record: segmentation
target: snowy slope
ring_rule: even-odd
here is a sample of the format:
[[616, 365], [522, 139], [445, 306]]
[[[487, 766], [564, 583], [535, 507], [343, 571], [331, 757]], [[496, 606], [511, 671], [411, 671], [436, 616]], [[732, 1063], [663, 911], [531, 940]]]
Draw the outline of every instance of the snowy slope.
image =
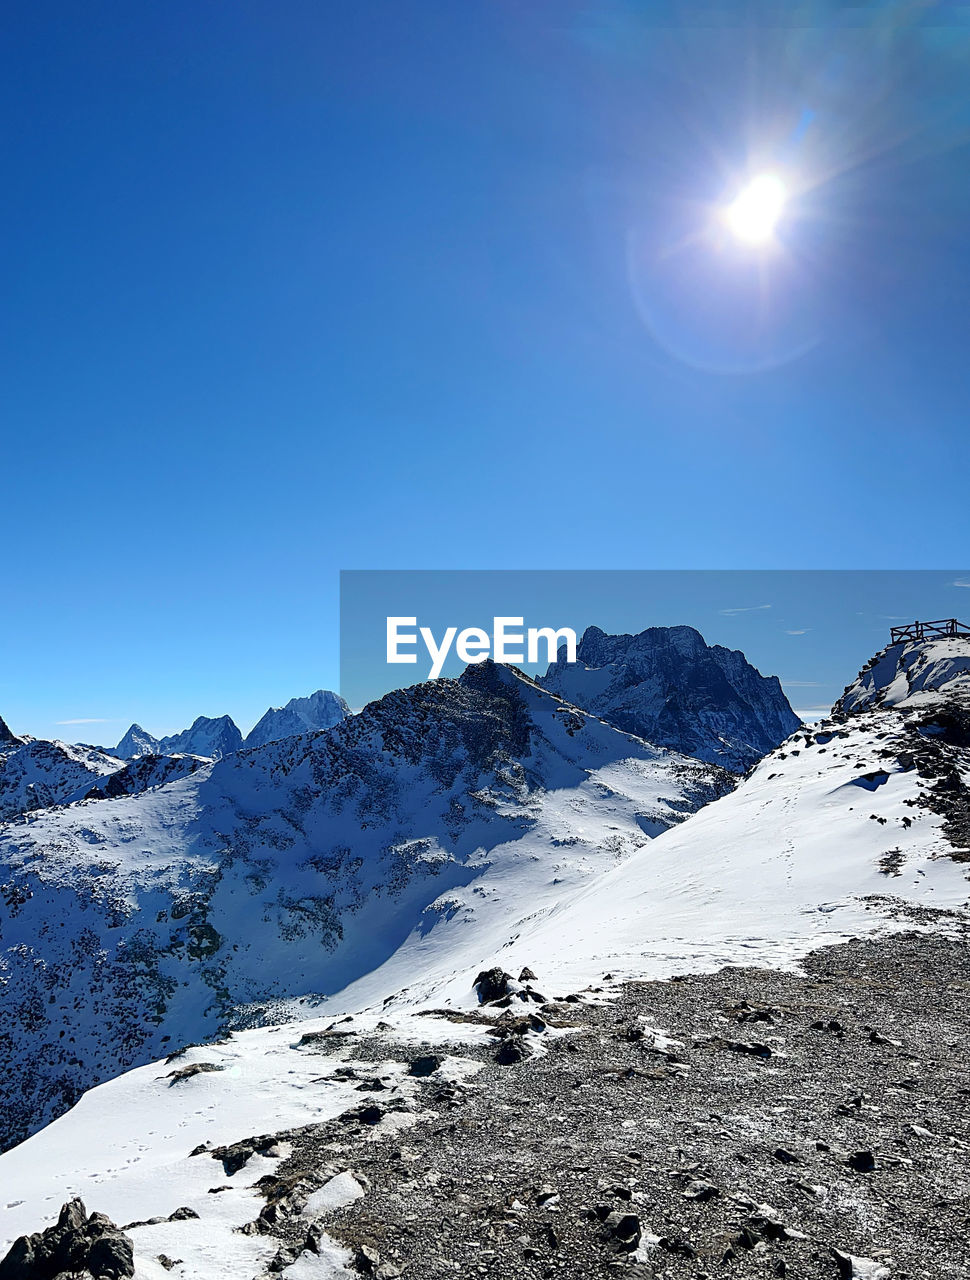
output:
[[122, 767], [123, 762], [97, 748], [71, 745], [63, 742], [26, 738], [0, 743], [0, 822], [21, 814], [64, 803], [71, 797], [85, 793], [104, 778]]
[[602, 872], [733, 784], [724, 771], [651, 746], [568, 706], [527, 679], [490, 664], [468, 670], [460, 681], [440, 681], [393, 693], [327, 732], [285, 739], [197, 769], [191, 776], [136, 796], [89, 801], [0, 830], [0, 869], [5, 905], [0, 912], [0, 1056], [8, 1069], [0, 1083], [6, 1142], [63, 1110], [81, 1090], [114, 1072], [221, 1030], [240, 1006], [334, 992], [382, 967], [410, 938], [419, 951], [451, 951], [456, 931], [486, 947], [514, 921], [552, 909], [567, 890]]
[[327, 690], [318, 690], [307, 697], [293, 697], [284, 707], [268, 709], [247, 736], [244, 743], [247, 748], [259, 746], [291, 735], [327, 729], [337, 724], [351, 713], [349, 707], [339, 695]]
[[[657, 976], [742, 963], [793, 967], [808, 949], [866, 931], [948, 925], [933, 912], [966, 912], [968, 851], [957, 839], [952, 816], [970, 784], [970, 744], [961, 739], [959, 670], [938, 668], [935, 708], [879, 706], [834, 716], [793, 736], [759, 764], [738, 788], [646, 843], [636, 838], [646, 810], [672, 795], [662, 756], [625, 757], [605, 726], [539, 700], [525, 685], [526, 718], [514, 699], [499, 723], [490, 723], [487, 704], [467, 722], [460, 714], [482, 679], [494, 683], [495, 673], [470, 673], [470, 684], [442, 683], [410, 703], [410, 714], [379, 704], [347, 723], [343, 752], [325, 746], [327, 785], [380, 725], [384, 751], [393, 750], [399, 785], [368, 756], [343, 774], [348, 792], [361, 800], [381, 789], [384, 816], [398, 812], [408, 790], [424, 809], [451, 801], [454, 791], [436, 792], [408, 764], [430, 758], [418, 745], [431, 732], [449, 732], [436, 717], [447, 704], [452, 725], [477, 759], [505, 757], [496, 744], [516, 741], [520, 754], [485, 800], [501, 818], [524, 824], [520, 834], [481, 851], [488, 868], [478, 879], [442, 886], [431, 927], [412, 930], [379, 964], [329, 1000], [319, 1015], [294, 1026], [239, 1032], [227, 1044], [192, 1050], [177, 1063], [143, 1067], [88, 1094], [74, 1110], [0, 1159], [0, 1184], [16, 1189], [0, 1214], [0, 1242], [50, 1221], [71, 1191], [119, 1221], [165, 1214], [184, 1204], [201, 1214], [200, 1219], [133, 1229], [139, 1280], [160, 1277], [158, 1253], [184, 1258], [179, 1280], [259, 1276], [268, 1262], [270, 1245], [232, 1229], [254, 1218], [261, 1204], [251, 1187], [276, 1162], [273, 1154], [255, 1157], [220, 1196], [207, 1191], [224, 1180], [209, 1156], [188, 1155], [199, 1141], [227, 1142], [317, 1121], [351, 1105], [335, 1056], [309, 1061], [299, 1039], [349, 1010], [359, 1030], [387, 1021], [402, 1037], [447, 1042], [482, 1031], [421, 1015], [428, 1006], [473, 1007], [475, 972], [495, 962], [513, 973], [528, 963], [548, 992], [577, 990], [604, 977]], [[167, 1075], [180, 1063], [207, 1061], [222, 1069], [174, 1086]], [[308, 1276], [343, 1275], [340, 1253], [302, 1263]], [[256, 798], [256, 778], [233, 769], [237, 802]], [[302, 760], [281, 755], [274, 767], [303, 778], [313, 739]], [[188, 802], [192, 779], [161, 791]], [[520, 791], [524, 775], [551, 785]], [[590, 751], [600, 758], [596, 768], [578, 765]], [[400, 1067], [384, 1064], [399, 1087]], [[441, 765], [455, 756], [430, 753]], [[484, 816], [473, 840], [489, 829]]]
[[594, 626], [587, 629], [579, 642], [576, 664], [553, 663], [539, 683], [627, 731], [682, 752], [741, 773], [781, 742], [800, 725], [775, 677], [763, 677], [740, 652], [706, 644], [700, 634], [689, 626], [650, 628], [637, 635], [609, 635]]
[[954, 636], [919, 642], [910, 642], [889, 646], [876, 655], [845, 692], [837, 705], [838, 709], [848, 713], [880, 707], [913, 708], [930, 708], [943, 702], [970, 706], [970, 641], [964, 637]]

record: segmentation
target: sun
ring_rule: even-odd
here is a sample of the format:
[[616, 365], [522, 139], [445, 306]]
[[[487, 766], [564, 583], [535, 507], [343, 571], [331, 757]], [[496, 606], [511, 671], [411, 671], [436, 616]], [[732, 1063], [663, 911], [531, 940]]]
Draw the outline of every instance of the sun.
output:
[[784, 183], [777, 175], [765, 173], [753, 178], [723, 211], [724, 221], [736, 238], [746, 243], [754, 245], [767, 243], [771, 240], [777, 224], [784, 210], [788, 194]]

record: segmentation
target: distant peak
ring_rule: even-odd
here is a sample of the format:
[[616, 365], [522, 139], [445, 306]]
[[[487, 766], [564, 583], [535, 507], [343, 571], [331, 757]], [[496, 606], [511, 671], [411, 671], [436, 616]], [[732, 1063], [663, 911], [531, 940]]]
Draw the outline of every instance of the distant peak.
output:
[[22, 740], [13, 734], [1, 716], [0, 718], [0, 745], [19, 745]]

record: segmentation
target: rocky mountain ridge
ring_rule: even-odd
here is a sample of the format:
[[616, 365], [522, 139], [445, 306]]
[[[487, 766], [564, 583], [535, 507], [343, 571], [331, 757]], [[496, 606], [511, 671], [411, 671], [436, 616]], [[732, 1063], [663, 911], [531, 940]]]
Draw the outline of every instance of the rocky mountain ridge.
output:
[[791, 708], [776, 676], [765, 677], [748, 663], [742, 652], [706, 644], [699, 632], [688, 626], [652, 627], [636, 635], [610, 635], [595, 627], [586, 628], [577, 649], [577, 663], [554, 662], [539, 683], [579, 706], [640, 737], [741, 773], [784, 740], [802, 724]]
[[136, 723], [132, 724], [115, 748], [97, 748], [126, 761], [142, 755], [192, 754], [210, 759], [220, 759], [242, 748], [258, 746], [296, 734], [326, 729], [338, 723], [350, 713], [346, 703], [336, 694], [327, 690], [318, 690], [305, 697], [294, 697], [282, 707], [269, 708], [245, 738], [230, 716], [212, 717], [199, 716], [188, 729], [158, 739]]

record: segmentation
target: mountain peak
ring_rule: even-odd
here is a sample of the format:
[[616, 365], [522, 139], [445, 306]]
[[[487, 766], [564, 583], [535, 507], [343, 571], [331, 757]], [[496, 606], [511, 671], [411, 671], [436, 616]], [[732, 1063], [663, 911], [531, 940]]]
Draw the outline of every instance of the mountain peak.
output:
[[651, 627], [637, 634], [611, 635], [594, 626], [586, 629], [577, 648], [576, 664], [554, 663], [538, 683], [577, 705], [646, 740], [741, 773], [788, 737], [801, 723], [790, 706], [776, 677], [764, 677], [739, 651], [708, 645], [696, 628], [682, 625], [671, 627]]
[[873, 657], [837, 702], [834, 710], [847, 714], [883, 707], [904, 709], [935, 706], [943, 702], [958, 702], [970, 707], [970, 636], [950, 635], [892, 643]]
[[11, 746], [20, 745], [22, 740], [13, 734], [1, 716], [0, 719], [0, 746]]
[[214, 718], [198, 716], [189, 728], [160, 740], [157, 745], [157, 754], [188, 754], [218, 759], [236, 752], [243, 744], [242, 734], [229, 715]]
[[329, 690], [319, 689], [307, 696], [291, 698], [283, 707], [272, 707], [267, 710], [246, 738], [244, 744], [248, 749], [300, 733], [313, 732], [329, 729], [350, 715], [350, 710], [343, 698]]
[[134, 722], [111, 753], [122, 759], [131, 759], [144, 755], [157, 753], [159, 741], [138, 724]]

